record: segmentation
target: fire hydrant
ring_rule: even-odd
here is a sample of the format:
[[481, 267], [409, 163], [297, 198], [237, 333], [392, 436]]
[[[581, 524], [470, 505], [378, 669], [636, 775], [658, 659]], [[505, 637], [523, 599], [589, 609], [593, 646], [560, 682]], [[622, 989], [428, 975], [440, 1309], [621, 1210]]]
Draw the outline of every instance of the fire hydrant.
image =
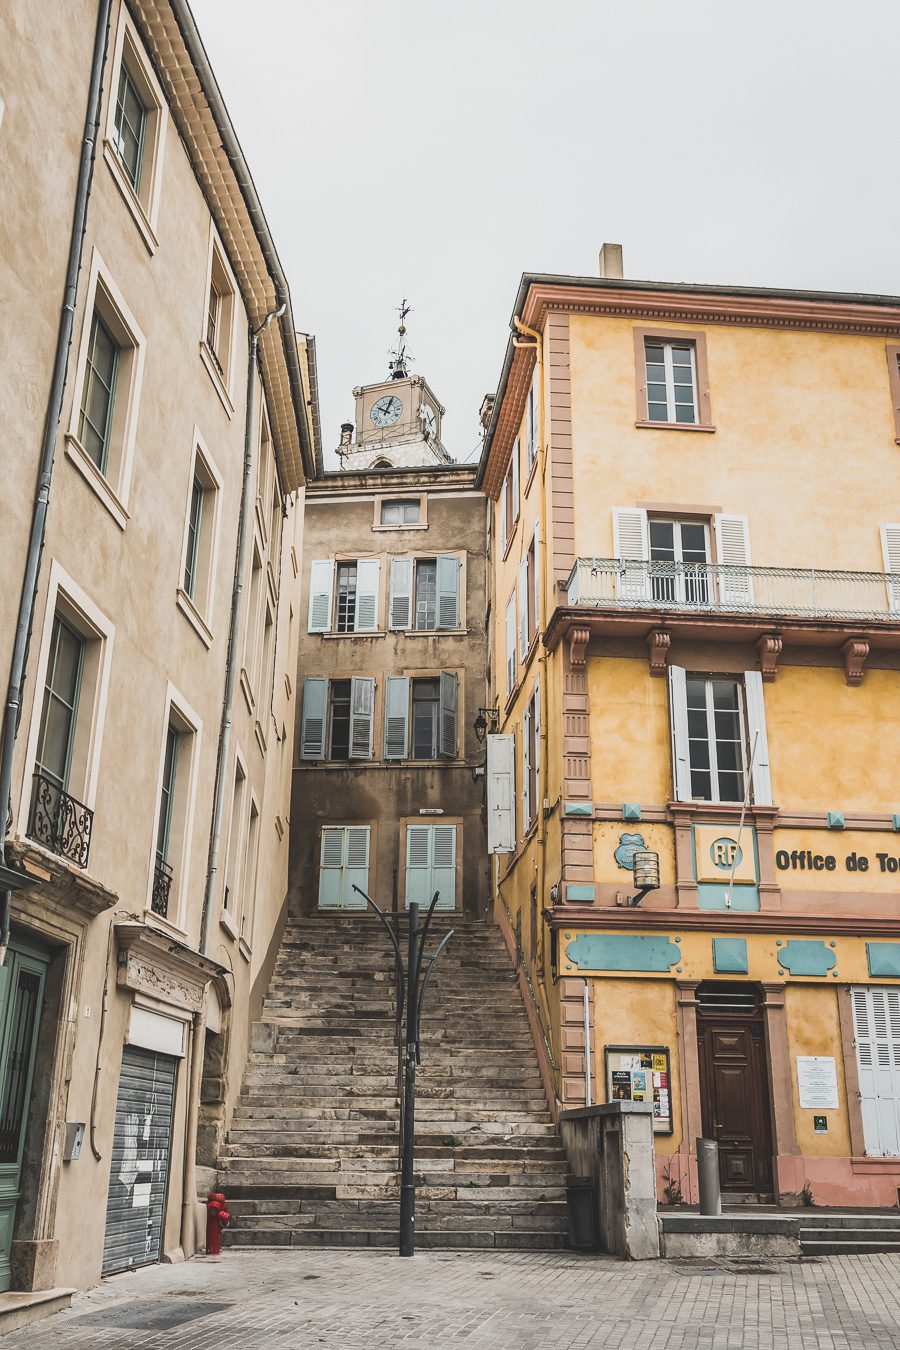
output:
[[207, 1202], [206, 1255], [219, 1255], [221, 1251], [221, 1232], [223, 1228], [227, 1227], [232, 1217], [230, 1213], [225, 1206], [225, 1198], [223, 1193], [209, 1193]]

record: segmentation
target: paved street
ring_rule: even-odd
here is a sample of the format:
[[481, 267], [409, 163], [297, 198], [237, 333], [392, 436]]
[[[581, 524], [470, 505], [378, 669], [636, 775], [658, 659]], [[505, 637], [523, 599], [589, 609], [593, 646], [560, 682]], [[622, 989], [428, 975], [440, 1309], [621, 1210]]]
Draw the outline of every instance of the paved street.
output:
[[716, 1261], [633, 1264], [565, 1253], [431, 1252], [406, 1262], [388, 1253], [325, 1250], [235, 1252], [178, 1266], [158, 1266], [107, 1280], [101, 1287], [76, 1299], [71, 1310], [4, 1339], [4, 1346], [34, 1350], [118, 1346], [186, 1350], [270, 1347], [439, 1347], [459, 1344], [503, 1350], [551, 1347], [664, 1348], [668, 1350], [782, 1350], [861, 1350], [900, 1345], [900, 1258], [891, 1256], [835, 1257], [793, 1263]]

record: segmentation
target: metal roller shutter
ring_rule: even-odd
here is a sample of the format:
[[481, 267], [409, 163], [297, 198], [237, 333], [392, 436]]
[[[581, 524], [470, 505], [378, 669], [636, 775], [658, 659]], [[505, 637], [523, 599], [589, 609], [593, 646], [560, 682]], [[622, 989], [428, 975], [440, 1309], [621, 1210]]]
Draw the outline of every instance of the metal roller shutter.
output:
[[153, 1263], [160, 1257], [172, 1128], [175, 1083], [178, 1059], [137, 1047], [127, 1046], [123, 1052], [115, 1118], [102, 1273], [107, 1275], [136, 1266]]

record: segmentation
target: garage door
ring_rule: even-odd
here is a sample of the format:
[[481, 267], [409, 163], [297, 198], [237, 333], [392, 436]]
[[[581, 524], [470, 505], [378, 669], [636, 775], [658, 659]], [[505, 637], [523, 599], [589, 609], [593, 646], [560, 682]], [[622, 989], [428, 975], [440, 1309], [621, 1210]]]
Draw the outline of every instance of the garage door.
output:
[[126, 1046], [123, 1055], [116, 1110], [103, 1259], [103, 1275], [160, 1260], [171, 1139], [175, 1081], [178, 1059], [139, 1047]]

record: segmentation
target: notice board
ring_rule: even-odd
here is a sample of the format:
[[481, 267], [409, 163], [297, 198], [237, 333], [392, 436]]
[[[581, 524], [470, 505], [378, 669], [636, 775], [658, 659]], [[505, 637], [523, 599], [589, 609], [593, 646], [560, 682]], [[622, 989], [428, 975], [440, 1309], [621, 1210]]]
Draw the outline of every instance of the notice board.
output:
[[653, 1129], [655, 1133], [668, 1134], [673, 1133], [672, 1092], [669, 1048], [665, 1046], [612, 1046], [605, 1046], [605, 1060], [607, 1101], [633, 1101], [651, 1104], [653, 1109]]

